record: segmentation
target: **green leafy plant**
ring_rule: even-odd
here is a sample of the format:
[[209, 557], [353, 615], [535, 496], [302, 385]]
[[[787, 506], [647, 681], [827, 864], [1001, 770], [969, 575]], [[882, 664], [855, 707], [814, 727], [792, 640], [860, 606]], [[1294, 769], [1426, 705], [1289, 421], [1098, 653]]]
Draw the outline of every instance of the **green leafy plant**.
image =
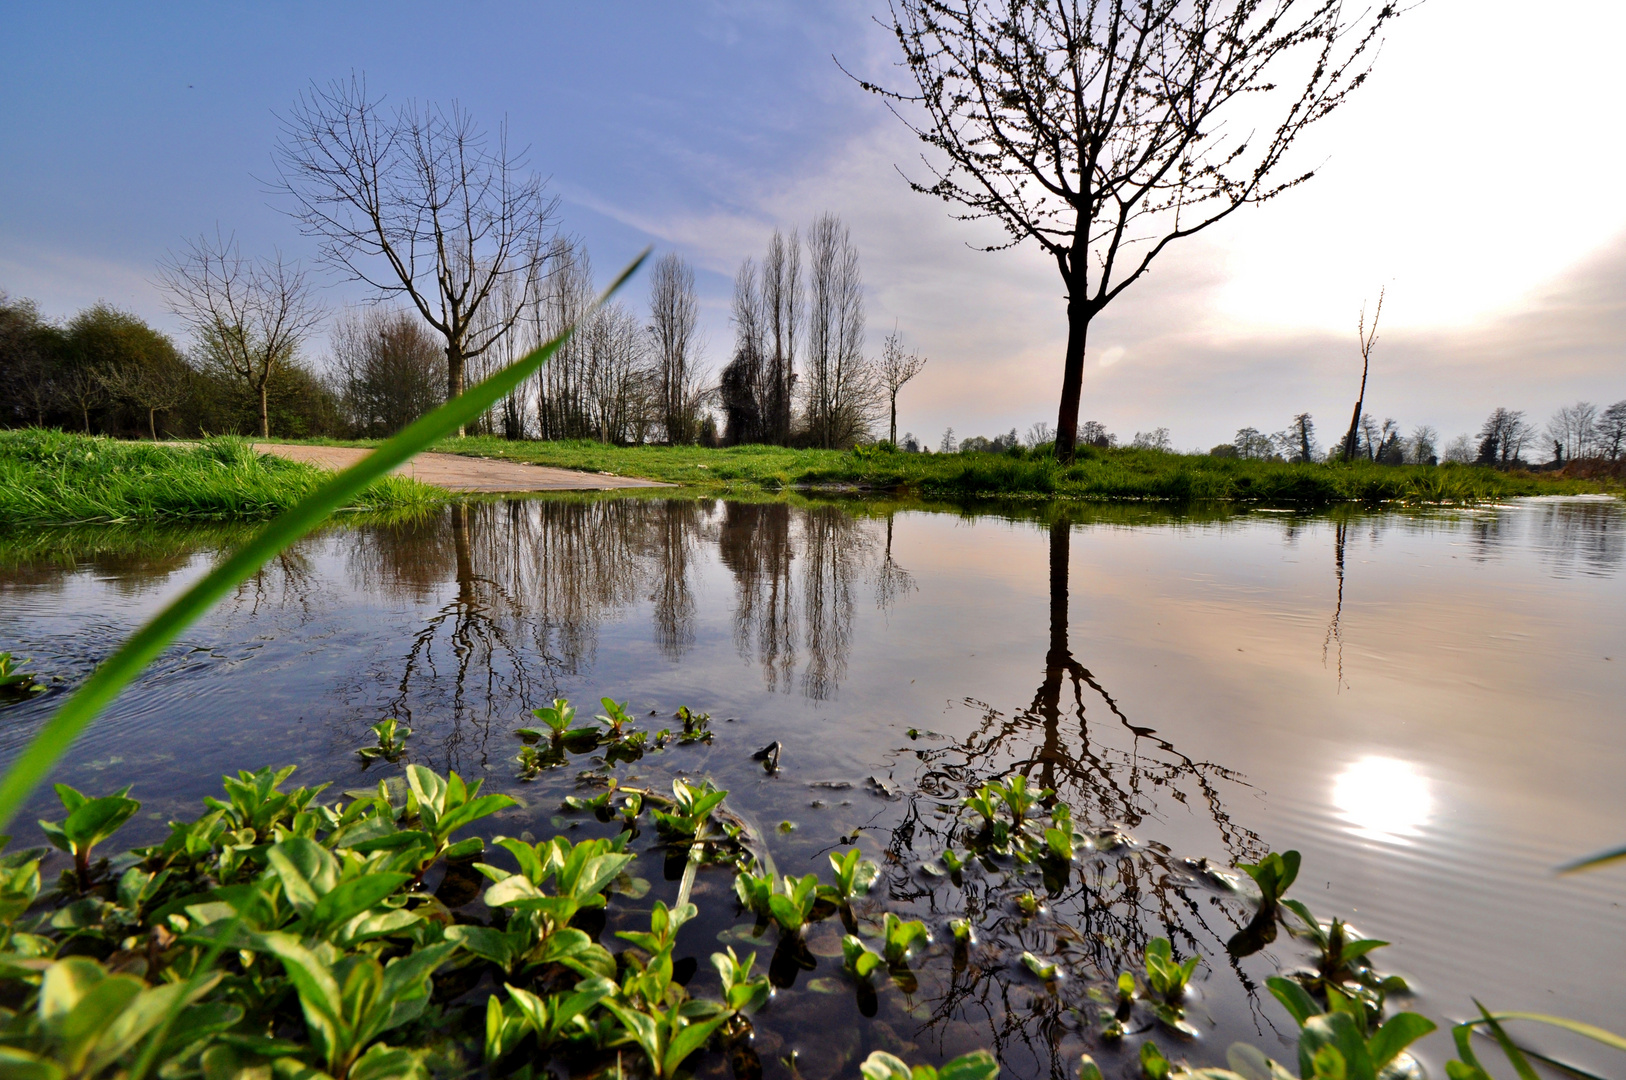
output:
[[684, 1061], [703, 1046], [713, 1033], [731, 1018], [732, 1014], [726, 1012], [708, 1019], [688, 1017], [677, 1004], [664, 1009], [651, 1004], [642, 1010], [635, 1010], [617, 1001], [610, 1000], [603, 1003], [621, 1022], [627, 1031], [629, 1040], [644, 1050], [653, 1074], [661, 1080], [675, 1076]]
[[1051, 812], [1052, 825], [1044, 830], [1045, 850], [1050, 857], [1062, 862], [1070, 862], [1074, 860], [1076, 852], [1076, 840], [1070, 808], [1064, 803], [1058, 802]]
[[864, 980], [884, 961], [882, 956], [868, 949], [857, 936], [849, 934], [842, 937], [843, 961], [844, 968], [860, 981]]
[[998, 818], [998, 811], [1003, 802], [999, 788], [992, 784], [984, 784], [978, 791], [962, 800], [962, 804], [978, 813], [987, 824], [991, 824]]
[[258, 936], [256, 944], [281, 961], [296, 992], [311, 1040], [310, 1063], [338, 1080], [399, 1074], [422, 1075], [424, 1071], [413, 1050], [391, 1047], [379, 1041], [386, 1034], [419, 1017], [428, 1005], [431, 976], [456, 948], [453, 943], [430, 946], [384, 963], [365, 953], [349, 955], [330, 965], [290, 934], [272, 933]]
[[1294, 849], [1281, 853], [1272, 853], [1254, 864], [1238, 864], [1238, 868], [1248, 874], [1260, 890], [1260, 903], [1250, 923], [1232, 937], [1227, 946], [1228, 951], [1237, 956], [1250, 955], [1275, 940], [1280, 905], [1287, 890], [1298, 876], [1301, 860], [1300, 853]]
[[226, 776], [222, 778], [227, 797], [225, 802], [211, 798], [205, 798], [206, 805], [221, 812], [230, 829], [245, 834], [243, 839], [253, 843], [263, 843], [271, 839], [276, 829], [288, 827], [328, 785], [321, 785], [313, 789], [302, 787], [285, 793], [280, 787], [296, 769], [290, 765], [276, 770], [266, 767], [252, 773], [240, 770], [236, 777]]
[[917, 942], [929, 940], [929, 931], [921, 920], [902, 920], [895, 913], [887, 912], [884, 918], [883, 927], [884, 956], [888, 964], [895, 966], [903, 964], [906, 960], [909, 952]]
[[605, 712], [594, 717], [605, 729], [605, 736], [614, 741], [619, 741], [625, 736], [626, 730], [634, 721], [627, 709], [627, 703], [616, 703], [611, 697], [600, 698]]
[[1022, 963], [1029, 971], [1042, 980], [1050, 982], [1056, 979], [1059, 973], [1059, 967], [1057, 963], [1044, 961], [1029, 951], [1024, 951], [1021, 956]]
[[1155, 995], [1167, 1002], [1177, 1003], [1185, 998], [1191, 977], [1201, 957], [1194, 955], [1179, 963], [1173, 960], [1171, 942], [1166, 937], [1153, 938], [1147, 945], [1144, 956], [1148, 986]]
[[697, 837], [713, 811], [726, 798], [727, 792], [716, 789], [709, 779], [694, 785], [680, 778], [672, 781], [673, 805], [672, 810], [653, 809], [659, 829], [673, 838], [683, 840]]
[[526, 728], [517, 729], [515, 734], [528, 740], [548, 737], [552, 746], [557, 749], [570, 742], [592, 740], [597, 742], [598, 732], [596, 728], [575, 728], [571, 727], [577, 711], [566, 699], [556, 699], [551, 705], [532, 710], [532, 715], [542, 721], [545, 730]]
[[587, 1030], [586, 1014], [618, 990], [614, 981], [601, 977], [591, 977], [579, 981], [573, 990], [543, 997], [524, 989], [505, 983], [508, 1000], [505, 1004], [494, 994], [487, 999], [485, 1057], [489, 1066], [512, 1052], [526, 1033], [533, 1033], [539, 1046], [553, 1045], [572, 1030]]
[[681, 732], [678, 738], [679, 744], [688, 744], [698, 742], [710, 742], [713, 734], [709, 729], [711, 718], [710, 713], [695, 713], [686, 706], [680, 706], [674, 718], [681, 723]]
[[782, 930], [787, 934], [799, 934], [804, 926], [810, 919], [817, 900], [818, 878], [812, 873], [798, 879], [787, 875], [783, 880], [782, 889], [771, 894], [768, 898], [769, 911]]
[[1282, 901], [1303, 923], [1295, 932], [1312, 943], [1317, 951], [1316, 973], [1309, 983], [1311, 989], [1324, 997], [1335, 990], [1359, 999], [1373, 1016], [1379, 1015], [1388, 993], [1405, 993], [1408, 985], [1398, 975], [1382, 976], [1374, 970], [1368, 958], [1371, 952], [1388, 944], [1381, 940], [1360, 938], [1341, 920], [1336, 918], [1322, 925], [1301, 901]]
[[20, 671], [21, 666], [28, 661], [16, 661], [10, 652], [0, 652], [0, 700], [7, 698], [25, 698], [38, 693], [44, 692], [47, 688], [34, 673]]
[[999, 1065], [985, 1049], [961, 1056], [939, 1067], [924, 1065], [910, 1066], [901, 1059], [884, 1051], [873, 1051], [859, 1067], [863, 1080], [992, 1080], [999, 1075]]
[[[550, 759], [545, 757], [533, 744], [522, 744], [515, 760], [519, 767], [518, 779], [526, 781], [534, 780], [550, 764]], [[559, 758], [553, 758], [553, 762], [558, 762]]]
[[358, 755], [365, 759], [382, 759], [394, 764], [406, 750], [406, 740], [412, 733], [412, 729], [400, 724], [396, 718], [387, 718], [370, 726], [377, 738], [376, 745], [360, 747], [357, 751]]
[[778, 878], [773, 872], [763, 872], [759, 873], [742, 869], [737, 873], [734, 884], [734, 891], [742, 907], [762, 919], [773, 918], [769, 900], [777, 890]]
[[112, 836], [140, 807], [140, 803], [127, 797], [128, 786], [113, 795], [91, 799], [66, 784], [56, 784], [55, 790], [68, 816], [60, 823], [40, 821], [40, 826], [49, 841], [57, 848], [72, 855], [77, 886], [82, 891], [90, 887], [91, 880], [90, 856], [94, 846]]
[[1311, 1080], [1374, 1080], [1414, 1042], [1437, 1029], [1434, 1023], [1417, 1013], [1400, 1012], [1373, 1029], [1366, 1010], [1357, 1000], [1334, 989], [1329, 996], [1330, 1011], [1324, 1011], [1297, 981], [1274, 976], [1266, 981], [1271, 994], [1284, 1006], [1301, 1029], [1298, 1052], [1301, 1077]]
[[726, 1007], [735, 1013], [747, 1015], [755, 1012], [765, 1004], [771, 995], [772, 989], [767, 975], [751, 975], [756, 957], [754, 951], [742, 961], [730, 946], [725, 953], [713, 953], [710, 958], [719, 975], [723, 991], [723, 1001]]
[[828, 856], [835, 878], [834, 886], [821, 887], [820, 893], [837, 904], [847, 904], [854, 898], [868, 893], [879, 873], [879, 867], [874, 862], [862, 859], [859, 848], [852, 848], [844, 853], [832, 852]]
[[1026, 776], [1016, 775], [1006, 782], [999, 788], [999, 794], [1011, 816], [1014, 823], [1019, 826], [1025, 822], [1033, 807], [1037, 802], [1054, 794], [1052, 789], [1030, 790]]

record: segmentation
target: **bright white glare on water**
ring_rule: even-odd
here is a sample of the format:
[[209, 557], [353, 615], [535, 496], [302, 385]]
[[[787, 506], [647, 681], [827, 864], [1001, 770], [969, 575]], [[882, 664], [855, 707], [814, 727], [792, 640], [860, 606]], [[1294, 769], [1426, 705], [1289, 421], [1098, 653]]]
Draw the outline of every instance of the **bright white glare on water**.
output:
[[1418, 833], [1431, 814], [1432, 802], [1428, 781], [1411, 763], [1387, 757], [1366, 757], [1349, 765], [1334, 781], [1333, 802], [1344, 818], [1356, 827], [1358, 833], [1369, 838], [1400, 843]]

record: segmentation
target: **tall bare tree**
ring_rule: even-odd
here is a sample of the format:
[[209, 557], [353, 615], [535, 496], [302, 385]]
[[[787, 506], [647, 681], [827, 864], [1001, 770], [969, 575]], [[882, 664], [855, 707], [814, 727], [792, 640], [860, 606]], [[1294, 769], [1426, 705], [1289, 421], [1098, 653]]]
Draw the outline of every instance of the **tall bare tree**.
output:
[[110, 366], [101, 370], [109, 393], [147, 415], [151, 437], [157, 441], [156, 413], [166, 412], [185, 402], [194, 390], [194, 373], [178, 360], [173, 362], [136, 365]]
[[1338, 0], [893, 0], [890, 21], [915, 89], [898, 91], [860, 80], [863, 87], [880, 95], [933, 153], [926, 163], [931, 180], [909, 180], [912, 189], [958, 204], [962, 220], [994, 219], [1007, 237], [984, 248], [996, 251], [1031, 239], [1055, 260], [1067, 293], [1068, 335], [1057, 425], [1056, 455], [1071, 461], [1076, 443], [1086, 343], [1090, 323], [1174, 241], [1200, 232], [1245, 206], [1267, 201], [1314, 173], [1283, 174], [1287, 151], [1301, 132], [1339, 106], [1369, 73], [1362, 61], [1397, 8], [1386, 2], [1369, 18], [1347, 22]]
[[657, 262], [651, 274], [650, 319], [648, 330], [653, 344], [661, 413], [668, 443], [674, 445], [693, 442], [698, 432], [699, 390], [697, 345], [697, 321], [698, 305], [693, 271], [679, 255], [670, 252]]
[[900, 336], [896, 329], [885, 339], [880, 362], [880, 376], [888, 398], [889, 410], [889, 441], [895, 446], [897, 442], [897, 396], [903, 386], [917, 376], [927, 363], [927, 359], [916, 352], [904, 352]]
[[764, 341], [765, 348], [762, 403], [765, 442], [788, 444], [792, 434], [793, 405], [796, 382], [796, 350], [805, 315], [800, 239], [794, 229], [786, 239], [776, 228], [763, 261], [761, 277], [761, 299], [765, 322]]
[[731, 315], [735, 330], [733, 357], [720, 374], [719, 396], [725, 416], [724, 442], [730, 445], [763, 442], [768, 436], [764, 418], [763, 376], [765, 365], [767, 316], [764, 309], [757, 268], [754, 259], [748, 258], [742, 262], [735, 279]]
[[543, 273], [558, 200], [545, 196], [543, 179], [525, 170], [524, 152], [511, 152], [503, 124], [491, 138], [455, 101], [450, 108], [412, 102], [386, 112], [381, 98], [371, 97], [361, 76], [303, 92], [284, 120], [278, 156], [278, 189], [289, 196], [304, 233], [320, 239], [322, 260], [350, 279], [363, 281], [387, 296], [405, 295], [444, 340], [449, 398], [464, 391], [466, 360], [482, 354], [518, 321], [518, 306], [508, 322], [478, 318], [500, 281], [517, 277], [527, 292]]
[[323, 317], [304, 269], [284, 261], [280, 254], [256, 262], [243, 257], [234, 237], [223, 237], [217, 232], [212, 242], [206, 234], [186, 243], [181, 253], [169, 256], [159, 267], [158, 279], [167, 295], [170, 310], [193, 330], [202, 359], [243, 382], [258, 398], [261, 437], [269, 437], [268, 385], [295, 356], [300, 345]]
[[[1358, 397], [1353, 410], [1350, 425], [1345, 437], [1340, 456], [1345, 461], [1352, 461], [1359, 450], [1365, 391], [1367, 386], [1371, 353], [1377, 339], [1377, 330], [1384, 298], [1384, 289], [1380, 289], [1380, 293], [1370, 330], [1365, 323], [1365, 306], [1363, 302], [1358, 322], [1358, 339], [1362, 363], [1362, 375]], [[1367, 439], [1370, 458], [1370, 438]]]
[[[590, 257], [585, 248], [567, 237], [556, 237], [549, 246], [549, 274], [530, 288], [529, 327], [537, 343], [548, 341], [579, 321], [590, 308], [594, 295]], [[539, 434], [544, 440], [591, 437], [594, 428], [589, 416], [586, 379], [589, 354], [585, 338], [573, 334], [537, 373], [537, 405]]]
[[852, 242], [848, 228], [832, 213], [816, 218], [808, 234], [809, 259], [806, 417], [808, 436], [815, 445], [826, 448], [846, 447], [865, 435], [876, 412], [880, 388], [871, 364], [864, 354], [865, 316], [857, 249]]

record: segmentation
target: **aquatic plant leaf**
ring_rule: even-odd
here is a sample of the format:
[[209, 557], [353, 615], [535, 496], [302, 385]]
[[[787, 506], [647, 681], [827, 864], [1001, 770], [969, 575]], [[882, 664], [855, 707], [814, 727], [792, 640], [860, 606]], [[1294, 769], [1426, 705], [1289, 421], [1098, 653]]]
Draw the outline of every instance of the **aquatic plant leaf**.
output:
[[[338, 473], [269, 524], [135, 632], [113, 655], [103, 662], [38, 731], [0, 779], [0, 830], [7, 826], [23, 802], [73, 744], [88, 723], [185, 629], [272, 558], [320, 525], [369, 486], [423, 450], [490, 410], [517, 389], [565, 343], [574, 331], [574, 326], [412, 423], [353, 466]], [[598, 309], [643, 264], [647, 250], [621, 272], [587, 312]]]
[[1277, 976], [1267, 978], [1267, 987], [1271, 993], [1287, 1010], [1301, 1029], [1313, 1017], [1321, 1014], [1322, 1010], [1316, 1002], [1300, 983], [1295, 980]]
[[1419, 1014], [1411, 1012], [1403, 1012], [1390, 1017], [1368, 1041], [1367, 1046], [1375, 1069], [1381, 1070], [1412, 1043], [1438, 1029], [1437, 1025]]

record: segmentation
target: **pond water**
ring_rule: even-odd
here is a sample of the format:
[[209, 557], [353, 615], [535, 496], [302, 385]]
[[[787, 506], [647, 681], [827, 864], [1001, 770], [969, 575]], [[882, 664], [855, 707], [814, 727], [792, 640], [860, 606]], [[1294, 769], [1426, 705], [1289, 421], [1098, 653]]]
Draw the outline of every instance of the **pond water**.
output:
[[[512, 763], [529, 709], [566, 696], [593, 713], [600, 695], [625, 701], [652, 731], [682, 705], [713, 715], [711, 743], [671, 747], [617, 770], [621, 779], [661, 786], [674, 775], [711, 776], [765, 839], [781, 872], [830, 874], [823, 854], [851, 838], [886, 869], [872, 904], [925, 917], [936, 943], [915, 965], [918, 988], [856, 1000], [821, 927], [802, 966], [778, 955], [779, 997], [757, 1020], [757, 1045], [768, 1076], [855, 1075], [855, 1060], [877, 1046], [933, 1061], [982, 1045], [997, 1047], [1011, 1076], [1072, 1075], [1081, 1049], [1126, 1069], [1137, 1040], [1114, 1052], [1068, 1011], [1160, 934], [1200, 954], [1195, 1042], [1151, 1032], [1170, 1055], [1213, 1064], [1240, 1038], [1282, 1058], [1292, 1026], [1261, 981], [1309, 955], [1286, 935], [1257, 955], [1232, 961], [1223, 945], [1248, 913], [1202, 872], [1297, 847], [1305, 867], [1289, 895], [1393, 944], [1374, 959], [1412, 982], [1415, 1008], [1439, 1020], [1468, 1016], [1474, 995], [1493, 1008], [1551, 1012], [1626, 1031], [1626, 866], [1559, 877], [1555, 865], [1625, 841], [1626, 513], [1615, 499], [1531, 500], [1469, 511], [1314, 516], [1055, 506], [1015, 512], [864, 504], [595, 498], [468, 504], [419, 524], [338, 526], [297, 546], [200, 623], [105, 714], [55, 778], [98, 793], [133, 781], [144, 811], [119, 837], [126, 845], [163, 836], [165, 819], [195, 816], [224, 771], [297, 762], [299, 780], [363, 788], [392, 768], [355, 757], [381, 716], [412, 726], [409, 758], [523, 798], [487, 832], [612, 831], [558, 812], [589, 760], [521, 782]], [[44, 533], [0, 538], [0, 644], [70, 686], [242, 534], [217, 531]], [[1018, 773], [1057, 791], [1092, 831], [1117, 826], [1127, 839], [1080, 862], [1074, 880], [1032, 884], [1047, 906], [1030, 921], [1011, 905], [1023, 881], [974, 871], [961, 885], [928, 871], [953, 832], [953, 807], [982, 780]], [[722, 869], [704, 871], [695, 895], [704, 915], [681, 939], [702, 964], [719, 939], [773, 953], [774, 930], [753, 942]], [[59, 692], [0, 711], [0, 760], [10, 760], [60, 698]], [[1061, 959], [1069, 978], [1049, 989], [1014, 962], [1022, 949]], [[1531, 1041], [1598, 1070], [1617, 1068], [1605, 1052], [1537, 1033]], [[982, 944], [956, 956], [945, 924], [968, 910], [981, 919]], [[676, 889], [612, 905], [612, 929]], [[781, 768], [771, 776], [751, 753], [778, 740]], [[1436, 1077], [1448, 1048], [1439, 1035], [1420, 1054]], [[23, 817], [58, 816], [43, 795]]]

